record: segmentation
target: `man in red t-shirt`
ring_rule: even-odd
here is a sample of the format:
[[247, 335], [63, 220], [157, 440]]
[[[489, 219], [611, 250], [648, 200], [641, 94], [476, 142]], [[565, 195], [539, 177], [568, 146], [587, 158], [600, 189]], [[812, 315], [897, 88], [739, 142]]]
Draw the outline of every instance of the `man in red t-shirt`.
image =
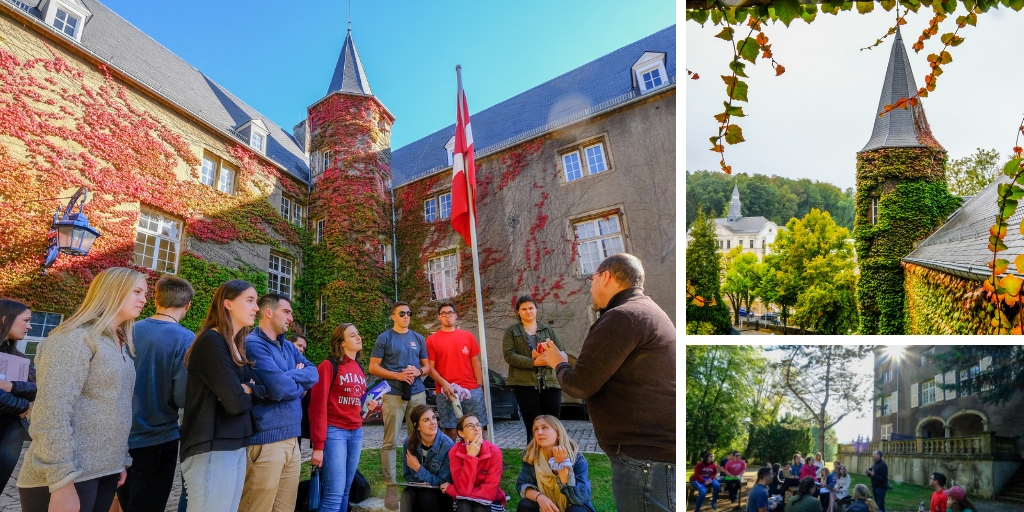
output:
[[470, 332], [456, 328], [457, 313], [453, 304], [445, 302], [438, 308], [438, 317], [442, 328], [425, 339], [431, 369], [430, 374], [436, 384], [436, 399], [438, 423], [444, 433], [455, 440], [457, 419], [452, 403], [456, 395], [451, 384], [456, 384], [470, 393], [470, 398], [459, 400], [464, 415], [474, 415], [480, 422], [482, 427], [487, 427], [487, 417], [484, 401], [482, 369], [479, 356], [480, 350], [476, 339]]
[[934, 490], [932, 497], [929, 512], [946, 512], [947, 508], [947, 497], [943, 490], [947, 479], [945, 475], [941, 473], [935, 472], [930, 476], [929, 485]]

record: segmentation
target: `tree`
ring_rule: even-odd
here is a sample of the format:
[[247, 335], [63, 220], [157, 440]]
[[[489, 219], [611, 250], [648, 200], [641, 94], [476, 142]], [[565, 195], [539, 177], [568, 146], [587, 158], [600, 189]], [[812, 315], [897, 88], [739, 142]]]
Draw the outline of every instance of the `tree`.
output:
[[759, 439], [757, 434], [767, 427], [779, 424], [777, 418], [786, 400], [785, 394], [781, 393], [782, 385], [780, 366], [766, 358], [762, 358], [763, 370], [751, 375], [750, 392], [746, 395], [745, 406], [747, 413], [748, 440], [743, 453], [749, 457], [754, 454], [758, 444], [766, 441], [770, 443], [771, 439]]
[[783, 384], [786, 390], [809, 415], [817, 429], [818, 437], [817, 446], [826, 446], [826, 432], [850, 414], [862, 410], [870, 395], [864, 391], [869, 378], [848, 369], [872, 353], [872, 347], [860, 345], [790, 345], [777, 348], [786, 352], [782, 361]]
[[733, 305], [734, 323], [739, 323], [739, 310], [743, 307], [749, 309], [754, 299], [758, 297], [756, 292], [759, 288], [765, 271], [764, 263], [759, 263], [756, 254], [749, 252], [743, 252], [743, 248], [738, 246], [729, 251], [723, 259], [725, 276], [722, 291]]
[[778, 462], [784, 464], [788, 462], [796, 452], [805, 453], [811, 452], [813, 445], [813, 437], [806, 421], [787, 412], [782, 419], [772, 418], [766, 423], [758, 426], [752, 430], [748, 444], [747, 459], [751, 461]]
[[983, 188], [994, 181], [999, 175], [1002, 169], [999, 152], [994, 149], [988, 150], [977, 148], [976, 152], [970, 156], [953, 160], [948, 163], [945, 173], [950, 193], [960, 196], [974, 196]]
[[703, 298], [703, 305], [688, 301], [686, 307], [686, 321], [689, 329], [692, 323], [694, 329], [709, 329], [699, 324], [709, 324], [715, 334], [728, 334], [731, 329], [728, 309], [722, 301], [720, 289], [720, 256], [717, 251], [717, 238], [715, 234], [715, 224], [712, 217], [705, 216], [701, 209], [689, 233], [691, 239], [686, 248], [686, 280], [695, 288], [695, 294]]
[[835, 430], [830, 428], [826, 431], [824, 448], [821, 448], [819, 432], [817, 427], [811, 427], [810, 432], [813, 440], [813, 445], [810, 453], [821, 452], [823, 456], [823, 461], [830, 461], [835, 460], [835, 456], [837, 452], [837, 447], [838, 439]]
[[837, 226], [828, 213], [813, 208], [803, 219], [790, 219], [785, 231], [781, 230], [772, 248], [772, 253], [764, 258], [767, 269], [760, 296], [781, 307], [784, 319], [788, 316], [788, 307], [798, 308], [793, 318], [802, 328], [824, 329], [829, 334], [847, 333], [856, 327], [856, 282], [854, 253], [848, 229]]
[[951, 346], [947, 352], [937, 354], [933, 359], [943, 372], [948, 372], [978, 367], [978, 373], [968, 380], [962, 380], [956, 384], [941, 384], [943, 391], [955, 390], [958, 395], [982, 392], [979, 396], [983, 403], [1001, 405], [1024, 390], [1024, 347], [1017, 345], [993, 345], [991, 346]]
[[743, 422], [749, 410], [745, 408], [751, 391], [749, 384], [750, 376], [760, 373], [765, 360], [754, 347], [748, 346], [718, 345], [687, 345], [685, 349], [686, 359], [686, 452], [691, 463], [696, 463], [705, 451], [729, 446], [743, 435]]

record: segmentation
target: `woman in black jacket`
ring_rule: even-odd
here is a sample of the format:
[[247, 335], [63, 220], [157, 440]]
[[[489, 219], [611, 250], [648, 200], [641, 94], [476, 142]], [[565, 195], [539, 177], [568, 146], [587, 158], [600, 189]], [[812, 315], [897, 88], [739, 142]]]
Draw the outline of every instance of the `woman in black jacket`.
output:
[[552, 327], [537, 322], [537, 304], [531, 296], [525, 295], [517, 298], [515, 310], [519, 320], [508, 327], [505, 331], [503, 339], [503, 352], [505, 361], [509, 364], [508, 385], [515, 393], [527, 434], [527, 444], [533, 439], [533, 423], [537, 416], [544, 414], [559, 417], [561, 408], [562, 392], [553, 369], [538, 360], [538, 346], [548, 340], [553, 341], [560, 352], [565, 350]]
[[254, 399], [264, 398], [263, 388], [257, 381], [246, 353], [245, 338], [258, 313], [257, 292], [249, 282], [233, 279], [223, 284], [216, 290], [207, 316], [196, 340], [186, 353], [185, 362], [188, 372], [184, 413], [180, 432], [181, 468], [188, 497], [187, 508], [189, 512], [204, 511], [219, 512], [238, 510], [246, 472], [246, 450], [253, 432], [250, 410]]
[[[0, 483], [7, 484], [21, 454], [24, 441], [29, 439], [27, 431], [27, 423], [24, 419], [28, 414], [36, 395], [35, 368], [30, 365], [27, 381], [10, 381], [7, 376], [0, 380]], [[20, 357], [27, 357], [16, 348], [17, 342], [23, 340], [31, 328], [31, 311], [25, 304], [11, 300], [0, 300], [0, 352]]]

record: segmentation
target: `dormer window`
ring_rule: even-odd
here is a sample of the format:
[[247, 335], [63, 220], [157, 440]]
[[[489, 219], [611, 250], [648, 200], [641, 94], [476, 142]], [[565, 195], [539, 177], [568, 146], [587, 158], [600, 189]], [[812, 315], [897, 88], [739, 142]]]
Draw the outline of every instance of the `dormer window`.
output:
[[253, 131], [251, 135], [250, 146], [258, 151], [263, 152], [265, 151], [265, 138], [263, 135]]
[[80, 24], [80, 19], [60, 8], [57, 8], [55, 16], [53, 26], [71, 38], [76, 38], [77, 30]]
[[654, 90], [661, 88], [669, 83], [669, 78], [665, 66], [666, 54], [662, 52], [645, 52], [632, 67], [633, 75], [633, 86], [639, 88], [640, 94], [645, 94]]
[[249, 146], [253, 149], [261, 153], [266, 153], [266, 142], [269, 134], [269, 130], [265, 124], [259, 119], [252, 119], [239, 127], [237, 132], [243, 140], [247, 141]]
[[81, 43], [83, 28], [92, 14], [82, 3], [71, 0], [44, 0], [39, 6], [44, 22], [66, 36]]
[[454, 150], [455, 138], [453, 135], [446, 144], [445, 147], [447, 154], [447, 159], [449, 167], [454, 165]]

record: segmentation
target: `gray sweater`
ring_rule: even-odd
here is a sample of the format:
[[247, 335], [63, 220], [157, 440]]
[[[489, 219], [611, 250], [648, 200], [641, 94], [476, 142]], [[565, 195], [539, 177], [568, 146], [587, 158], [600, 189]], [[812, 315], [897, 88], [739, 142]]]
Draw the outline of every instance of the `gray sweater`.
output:
[[85, 325], [63, 335], [52, 335], [39, 345], [36, 358], [38, 391], [29, 429], [32, 442], [25, 456], [17, 482], [19, 488], [48, 487], [51, 493], [71, 482], [80, 482], [118, 473], [131, 464], [127, 443], [132, 421], [132, 400], [135, 378], [135, 369], [126, 347], [122, 348], [115, 340], [104, 334], [93, 340], [85, 340], [90, 325]]

